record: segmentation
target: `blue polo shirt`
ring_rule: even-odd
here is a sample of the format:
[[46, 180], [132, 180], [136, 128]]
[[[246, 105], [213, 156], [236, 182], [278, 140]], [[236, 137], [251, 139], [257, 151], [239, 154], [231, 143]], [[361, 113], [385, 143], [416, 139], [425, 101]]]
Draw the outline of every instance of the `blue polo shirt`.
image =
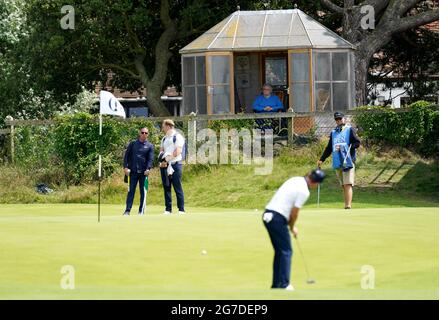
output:
[[[272, 94], [271, 96], [267, 98], [262, 94], [256, 98], [256, 99], [253, 104], [253, 108], [254, 112], [258, 113], [263, 112], [278, 112], [282, 110], [283, 110], [283, 105], [281, 101], [278, 96]], [[265, 111], [264, 108], [268, 106], [273, 108], [272, 109], [271, 111]]]
[[154, 146], [148, 141], [141, 142], [141, 141], [137, 139], [129, 144], [126, 152], [124, 158], [124, 168], [129, 168], [131, 171], [131, 173], [143, 173], [153, 167], [154, 153]]

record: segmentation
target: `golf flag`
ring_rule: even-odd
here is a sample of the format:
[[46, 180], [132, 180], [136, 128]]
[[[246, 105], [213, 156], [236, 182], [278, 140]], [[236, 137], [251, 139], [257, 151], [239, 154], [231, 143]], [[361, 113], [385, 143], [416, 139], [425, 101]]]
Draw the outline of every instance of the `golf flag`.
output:
[[123, 107], [116, 97], [111, 93], [107, 91], [102, 90], [101, 92], [100, 90], [100, 114], [112, 115], [119, 116], [125, 118], [126, 118], [126, 116], [125, 111]]

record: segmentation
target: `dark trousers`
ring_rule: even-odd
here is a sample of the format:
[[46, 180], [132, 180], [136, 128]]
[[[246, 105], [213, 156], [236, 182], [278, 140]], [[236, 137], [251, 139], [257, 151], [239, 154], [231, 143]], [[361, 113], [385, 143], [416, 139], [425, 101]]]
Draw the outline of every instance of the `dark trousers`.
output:
[[273, 266], [273, 275], [272, 288], [286, 288], [290, 283], [291, 261], [293, 253], [287, 219], [279, 213], [272, 211], [268, 211], [273, 214], [272, 220], [268, 222], [264, 221], [264, 224], [268, 232], [275, 252]]
[[160, 168], [163, 187], [164, 188], [165, 210], [171, 212], [172, 212], [172, 198], [171, 187], [173, 187], [176, 194], [177, 204], [179, 211], [185, 211], [184, 206], [184, 194], [181, 182], [182, 176], [182, 163], [171, 164], [174, 172], [170, 178], [167, 173], [167, 168]]
[[146, 177], [143, 173], [137, 174], [139, 173], [131, 173], [130, 175], [129, 188], [126, 201], [126, 211], [130, 212], [132, 208], [137, 184], [139, 184], [140, 196], [139, 214], [140, 213], [144, 213], [145, 208], [146, 204], [146, 191], [144, 186]]

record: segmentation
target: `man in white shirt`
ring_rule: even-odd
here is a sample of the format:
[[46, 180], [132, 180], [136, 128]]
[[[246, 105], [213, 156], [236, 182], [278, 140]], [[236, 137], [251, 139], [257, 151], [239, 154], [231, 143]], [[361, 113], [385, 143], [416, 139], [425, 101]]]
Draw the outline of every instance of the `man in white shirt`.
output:
[[298, 230], [295, 224], [300, 209], [305, 203], [310, 196], [309, 188], [315, 188], [323, 181], [325, 176], [324, 172], [318, 169], [311, 172], [304, 177], [293, 177], [286, 181], [277, 191], [266, 207], [263, 216], [264, 224], [269, 234], [275, 253], [273, 267], [273, 277], [272, 288], [279, 288], [294, 291], [294, 287], [290, 284], [291, 263], [292, 253], [291, 239], [288, 228], [296, 238], [298, 234]]
[[181, 182], [182, 174], [182, 168], [183, 152], [185, 141], [183, 136], [175, 130], [175, 124], [171, 119], [163, 120], [162, 129], [166, 136], [162, 139], [159, 158], [162, 182], [164, 190], [165, 206], [165, 210], [164, 214], [172, 214], [172, 199], [171, 186], [173, 186], [177, 197], [177, 205], [179, 210], [179, 214], [185, 214], [184, 201], [184, 194]]

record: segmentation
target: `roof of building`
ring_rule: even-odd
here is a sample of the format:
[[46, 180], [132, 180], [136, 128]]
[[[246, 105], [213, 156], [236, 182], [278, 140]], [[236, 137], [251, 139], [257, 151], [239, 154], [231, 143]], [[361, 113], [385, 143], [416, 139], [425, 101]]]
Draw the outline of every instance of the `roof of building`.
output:
[[355, 49], [355, 46], [309, 16], [299, 9], [285, 10], [247, 11], [237, 11], [216, 25], [182, 49], [181, 48], [180, 53], [189, 53], [211, 51], [250, 51], [273, 50], [281, 50], [299, 48], [344, 48]]

